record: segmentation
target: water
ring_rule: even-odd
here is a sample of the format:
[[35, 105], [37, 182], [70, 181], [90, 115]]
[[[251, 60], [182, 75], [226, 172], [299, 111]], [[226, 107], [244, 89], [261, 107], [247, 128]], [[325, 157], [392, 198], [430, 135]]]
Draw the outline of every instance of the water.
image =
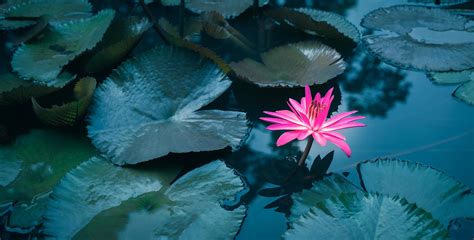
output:
[[[474, 178], [472, 171], [474, 163], [474, 108], [451, 95], [457, 85], [435, 85], [427, 78], [426, 73], [399, 69], [378, 60], [367, 52], [362, 45], [352, 52], [347, 50], [343, 55], [349, 66], [343, 75], [321, 86], [313, 87], [313, 91], [325, 91], [333, 85], [336, 89], [336, 102], [341, 102], [337, 109], [339, 112], [357, 109], [367, 118], [361, 121], [368, 127], [340, 131], [346, 136], [353, 153], [349, 159], [341, 150], [330, 144], [324, 148], [315, 144], [311, 150], [308, 158], [311, 162], [317, 155], [324, 156], [334, 150], [334, 159], [328, 171], [338, 173], [347, 172], [349, 181], [360, 184], [354, 167], [362, 161], [385, 157], [402, 159], [424, 164], [440, 170], [474, 189]], [[291, 156], [299, 156], [305, 147], [305, 142], [294, 142], [279, 148], [274, 145], [280, 133], [265, 130], [266, 124], [257, 119], [263, 115], [262, 110], [274, 111], [287, 108], [285, 102], [288, 97], [303, 96], [303, 88], [291, 89], [261, 89], [246, 82], [235, 82], [229, 90], [208, 108], [214, 107], [246, 111], [253, 127], [248, 138], [241, 149], [231, 154], [227, 151], [218, 151], [201, 154], [186, 154], [190, 158], [198, 158], [202, 160], [193, 163], [187, 168], [191, 169], [211, 159], [221, 158], [243, 176], [248, 185], [248, 190], [240, 196], [241, 203], [248, 207], [247, 215], [238, 234], [235, 239], [279, 239], [288, 228], [286, 214], [264, 207], [278, 198], [258, 195], [259, 190], [277, 186], [269, 181], [272, 169], [279, 164], [287, 164], [286, 157]], [[365, 31], [359, 25], [361, 18], [375, 8], [407, 3], [401, 0], [380, 1], [376, 0], [310, 1], [295, 1], [275, 0], [270, 3], [276, 6], [301, 7], [307, 6], [338, 13], [344, 16], [362, 31]], [[255, 26], [248, 25], [251, 19], [237, 19], [232, 25], [245, 34], [252, 33]], [[38, 122], [31, 123], [23, 118], [18, 124], [25, 122], [26, 126], [14, 126], [10, 132], [21, 133], [30, 127], [40, 127]], [[135, 51], [146, 49], [146, 45], [155, 43], [156, 36], [151, 30], [145, 37], [144, 41]], [[20, 112], [16, 117], [32, 117], [31, 113]], [[10, 118], [6, 121], [8, 126], [14, 125], [15, 120]], [[3, 45], [2, 56], [6, 55], [9, 49]], [[0, 70], [5, 71], [5, 64], [2, 58]], [[216, 43], [216, 49], [222, 50], [227, 46], [220, 46]], [[151, 217], [138, 215], [134, 217], [147, 219]], [[254, 39], [258, 36], [246, 35], [250, 39]], [[119, 4], [123, 12], [128, 9]], [[300, 36], [284, 36], [290, 39]], [[232, 59], [236, 54], [227, 58]]]

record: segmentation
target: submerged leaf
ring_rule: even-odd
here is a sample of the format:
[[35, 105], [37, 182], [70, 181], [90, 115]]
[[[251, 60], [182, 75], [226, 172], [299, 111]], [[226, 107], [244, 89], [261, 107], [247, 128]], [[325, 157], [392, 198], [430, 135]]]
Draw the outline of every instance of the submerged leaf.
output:
[[306, 8], [289, 9], [287, 8], [280, 8], [272, 10], [266, 12], [267, 15], [282, 23], [288, 24], [309, 34], [320, 36], [334, 40], [347, 38], [356, 43], [360, 42], [360, 34], [357, 28], [342, 16], [334, 13], [314, 9]]
[[173, 168], [164, 171], [162, 167], [152, 170], [142, 171], [114, 166], [103, 159], [94, 158], [69, 173], [54, 191], [52, 200], [48, 204], [47, 219], [45, 225], [45, 233], [53, 237], [63, 239], [128, 239], [132, 238], [147, 239], [165, 238], [176, 239], [232, 239], [238, 231], [245, 214], [245, 207], [240, 207], [232, 211], [227, 211], [221, 207], [221, 200], [234, 198], [235, 194], [243, 190], [243, 184], [239, 177], [221, 161], [215, 161], [192, 171], [181, 177], [169, 187], [167, 185], [179, 169]]
[[37, 22], [33, 19], [48, 15], [50, 21], [55, 23], [66, 22], [73, 19], [90, 16], [92, 8], [91, 4], [86, 0], [27, 0], [23, 1], [10, 1], [0, 9], [0, 29], [12, 29], [30, 26]]
[[429, 212], [447, 228], [451, 220], [465, 217], [470, 218], [474, 218], [474, 195], [469, 187], [461, 183], [439, 171], [427, 166], [422, 165], [405, 161], [389, 159], [380, 159], [359, 164], [358, 167], [362, 184], [368, 192], [376, 192], [393, 196], [398, 196], [406, 198], [409, 202], [413, 203]]
[[89, 135], [95, 146], [105, 154], [115, 164], [133, 164], [164, 156], [171, 152], [177, 153], [218, 150], [229, 146], [235, 149], [240, 146], [242, 139], [246, 136], [248, 128], [245, 113], [232, 111], [212, 110], [198, 110], [211, 102], [224, 92], [231, 84], [230, 80], [211, 62], [187, 50], [163, 46], [160, 46], [124, 63], [109, 76], [96, 92], [90, 116]]
[[83, 52], [94, 47], [101, 39], [113, 18], [114, 14], [114, 10], [103, 10], [93, 17], [85, 19], [77, 20], [62, 24], [52, 24], [50, 31], [46, 32], [42, 39], [20, 46], [13, 56], [12, 63], [12, 67], [22, 78], [29, 79], [34, 79], [36, 82], [49, 85], [55, 84], [55, 80], [61, 72], [63, 66]]
[[40, 105], [33, 97], [32, 99], [33, 109], [37, 116], [43, 123], [48, 125], [61, 127], [64, 126], [72, 126], [76, 124], [85, 114], [90, 104], [97, 83], [95, 79], [90, 77], [85, 77], [78, 81], [75, 86], [74, 91], [74, 95], [76, 100], [71, 102], [60, 105], [55, 105], [49, 108], [45, 108]]
[[315, 41], [307, 41], [278, 47], [262, 54], [261, 56], [263, 63], [248, 58], [238, 62], [232, 62], [230, 65], [237, 75], [261, 87], [294, 87], [318, 84], [322, 84], [342, 73], [345, 69], [345, 64], [340, 54], [332, 48]]
[[[185, 6], [190, 10], [196, 13], [199, 13], [215, 11], [220, 13], [226, 18], [233, 18], [239, 15], [243, 12], [248, 8], [253, 5], [253, 0], [238, 0], [240, 1], [232, 0], [211, 0], [213, 1], [205, 0], [185, 0]], [[161, 0], [161, 4], [168, 6], [176, 6], [180, 4], [180, 0]], [[263, 6], [269, 2], [268, 0], [259, 0], [259, 6]]]
[[21, 104], [29, 101], [33, 97], [38, 97], [43, 96], [55, 91], [59, 90], [61, 86], [50, 86], [40, 85], [25, 81], [14, 74], [8, 73], [0, 75], [0, 106], [11, 106]]
[[69, 169], [73, 168], [86, 160], [95, 153], [95, 150], [86, 138], [82, 138], [70, 133], [62, 133], [54, 131], [34, 130], [30, 133], [19, 137], [14, 144], [0, 147], [0, 162], [2, 166], [2, 172], [0, 175], [0, 205], [2, 205], [14, 203], [12, 215], [10, 216], [9, 227], [30, 228], [40, 223], [44, 208], [45, 200], [54, 186], [65, 174]]
[[380, 195], [366, 195], [350, 193], [344, 193], [338, 196], [334, 196], [322, 202], [318, 203], [297, 221], [293, 225], [293, 229], [288, 230], [284, 235], [284, 239], [398, 239], [448, 239], [448, 233], [446, 229], [427, 212], [402, 198], [396, 197], [388, 197]]
[[140, 40], [145, 31], [149, 29], [151, 25], [147, 19], [135, 17], [128, 17], [113, 22], [107, 30], [102, 41], [97, 46], [94, 50], [96, 51], [93, 56], [90, 57], [85, 65], [85, 71], [88, 73], [94, 73], [103, 71], [111, 68], [124, 59]]
[[364, 17], [361, 24], [362, 26], [371, 30], [377, 30], [374, 34], [366, 35], [364, 39], [370, 51], [387, 63], [401, 67], [419, 70], [438, 71], [457, 71], [474, 68], [474, 32], [472, 28], [469, 28], [469, 18], [463, 17], [442, 9], [417, 6], [408, 6], [402, 5], [378, 9], [371, 12]]

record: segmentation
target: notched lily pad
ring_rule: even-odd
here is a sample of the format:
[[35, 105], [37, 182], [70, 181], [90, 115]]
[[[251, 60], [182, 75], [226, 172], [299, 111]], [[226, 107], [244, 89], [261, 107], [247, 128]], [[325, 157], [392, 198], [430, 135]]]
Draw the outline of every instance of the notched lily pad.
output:
[[342, 73], [345, 69], [345, 63], [339, 53], [333, 49], [325, 45], [315, 41], [307, 41], [278, 47], [262, 54], [261, 56], [263, 63], [247, 58], [241, 61], [229, 63], [231, 67], [238, 76], [261, 87], [299, 87], [307, 85], [322, 84]]
[[105, 34], [102, 41], [93, 49], [94, 53], [85, 64], [85, 71], [88, 73], [94, 73], [103, 71], [113, 67], [125, 58], [140, 40], [145, 31], [149, 29], [151, 26], [150, 22], [145, 18], [133, 17], [129, 17], [125, 18], [122, 18], [113, 22], [112, 23]]
[[[186, 8], [196, 13], [199, 13], [215, 11], [220, 13], [226, 18], [233, 18], [239, 15], [243, 12], [248, 8], [253, 5], [253, 0], [241, 0], [237, 1], [233, 0], [211, 0], [213, 1], [205, 0], [185, 0], [185, 4]], [[161, 4], [168, 6], [175, 6], [180, 5], [180, 0], [161, 0]], [[268, 0], [259, 0], [259, 6], [263, 6], [269, 2]]]
[[61, 105], [54, 105], [48, 108], [47, 107], [43, 107], [37, 102], [35, 98], [32, 98], [33, 109], [40, 121], [47, 125], [55, 126], [60, 127], [68, 126], [72, 126], [78, 123], [86, 113], [89, 106], [91, 102], [94, 91], [96, 88], [97, 83], [95, 79], [90, 77], [85, 77], [77, 82], [74, 88], [74, 96], [75, 100], [71, 102], [65, 103]]
[[298, 8], [294, 9], [284, 8], [277, 8], [279, 9], [268, 10], [265, 14], [273, 18], [279, 22], [288, 24], [309, 34], [321, 36], [333, 40], [343, 40], [347, 39], [357, 44], [360, 40], [360, 34], [357, 28], [342, 16], [334, 13], [314, 9], [306, 8]]
[[457, 71], [474, 68], [474, 30], [469, 26], [470, 19], [439, 8], [431, 8], [419, 6], [400, 5], [391, 7], [378, 9], [371, 12], [364, 17], [360, 25], [376, 32], [364, 37], [365, 42], [371, 52], [386, 62], [400, 67], [419, 70], [436, 71]]
[[471, 75], [471, 81], [464, 83], [457, 88], [454, 93], [454, 96], [472, 105], [474, 105], [474, 79]]
[[284, 235], [284, 239], [419, 239], [423, 238], [434, 239], [448, 239], [448, 231], [426, 211], [409, 202], [402, 198], [371, 194], [367, 195], [351, 193], [344, 193], [336, 197], [332, 197], [322, 202], [317, 203], [304, 215], [293, 224], [293, 228], [287, 231]]
[[54, 191], [52, 199], [48, 205], [47, 219], [45, 225], [45, 233], [54, 238], [67, 239], [127, 239], [131, 238], [150, 239], [189, 239], [193, 238], [204, 239], [232, 239], [238, 231], [245, 214], [245, 207], [242, 206], [232, 211], [225, 210], [221, 205], [222, 200], [234, 198], [235, 194], [243, 190], [243, 183], [239, 177], [221, 161], [215, 161], [194, 170], [181, 177], [170, 186], [168, 184], [179, 169], [173, 168], [166, 170], [160, 167], [154, 170], [148, 168], [146, 172], [114, 166], [104, 159], [93, 158], [68, 174]]
[[463, 83], [457, 87], [453, 94], [457, 98], [469, 104], [474, 105], [474, 70], [464, 70], [466, 71], [454, 72], [432, 72], [427, 75], [434, 83], [439, 84], [456, 84]]
[[55, 80], [61, 72], [63, 66], [64, 66], [83, 52], [94, 47], [101, 39], [113, 18], [114, 14], [114, 10], [104, 10], [92, 17], [59, 24], [52, 24], [50, 29], [40, 40], [21, 45], [14, 54], [12, 61], [12, 67], [14, 71], [18, 72], [21, 77], [27, 79], [34, 79], [35, 82], [50, 85], [55, 84]]
[[474, 218], [474, 195], [469, 187], [461, 183], [439, 171], [427, 166], [406, 161], [391, 159], [380, 159], [373, 161], [366, 162], [358, 165], [358, 171], [360, 175], [361, 183], [368, 192], [376, 192], [393, 196], [398, 196], [406, 198], [409, 202], [413, 203], [429, 212], [447, 228], [451, 220], [458, 218]]
[[90, 12], [92, 11], [92, 5], [86, 0], [26, 0], [24, 1], [18, 1], [12, 2], [10, 1], [5, 4], [0, 11], [0, 29], [7, 30], [30, 26], [37, 22], [34, 18], [38, 18], [42, 16], [48, 15], [51, 22], [60, 23], [69, 21], [73, 19], [90, 16]]
[[178, 153], [217, 150], [229, 146], [233, 149], [238, 148], [246, 135], [248, 130], [246, 114], [241, 112], [216, 110], [198, 110], [211, 102], [224, 92], [230, 86], [231, 82], [214, 63], [186, 50], [172, 47], [160, 46], [125, 62], [115, 70], [96, 92], [91, 110], [88, 132], [95, 146], [105, 154], [115, 164], [133, 164], [164, 156], [171, 152]]
[[25, 230], [30, 230], [35, 226], [42, 222], [42, 216], [44, 211], [45, 203], [48, 196], [53, 187], [68, 171], [87, 159], [95, 153], [95, 149], [90, 143], [87, 138], [83, 138], [71, 133], [61, 133], [50, 130], [34, 130], [28, 134], [20, 137], [12, 145], [0, 146], [0, 161], [2, 169], [0, 176], [0, 205], [13, 205], [12, 213], [9, 218], [8, 227], [13, 229], [17, 228]]

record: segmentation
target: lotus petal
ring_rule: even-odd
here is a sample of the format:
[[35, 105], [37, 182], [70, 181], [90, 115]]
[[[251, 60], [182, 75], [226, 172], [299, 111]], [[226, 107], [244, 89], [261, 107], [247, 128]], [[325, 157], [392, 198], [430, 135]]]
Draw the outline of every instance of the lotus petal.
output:
[[171, 152], [178, 153], [218, 150], [229, 146], [234, 149], [238, 148], [246, 135], [248, 130], [246, 114], [241, 112], [216, 110], [198, 110], [211, 102], [224, 92], [231, 84], [230, 80], [223, 74], [215, 64], [187, 50], [163, 46], [160, 46], [126, 62], [119, 66], [99, 88], [96, 92], [90, 114], [89, 136], [92, 140], [94, 145], [106, 155], [114, 164], [133, 164], [164, 156]]
[[384, 61], [393, 65], [409, 69], [433, 71], [457, 71], [474, 68], [474, 32], [472, 28], [469, 28], [469, 19], [442, 9], [417, 6], [409, 6], [401, 5], [391, 7], [378, 9], [371, 12], [364, 17], [361, 24], [362, 26], [371, 30], [375, 30], [375, 33], [365, 36], [364, 40], [370, 51]]
[[447, 228], [451, 220], [458, 218], [474, 218], [474, 195], [469, 187], [461, 183], [439, 171], [427, 166], [406, 161], [390, 159], [381, 159], [373, 161], [365, 162], [358, 165], [358, 167], [362, 184], [368, 192], [375, 192], [392, 196], [399, 196], [404, 198], [431, 213], [434, 219], [438, 220]]
[[284, 239], [419, 239], [423, 238], [432, 239], [448, 239], [448, 231], [426, 211], [409, 202], [402, 198], [396, 197], [388, 197], [381, 195], [364, 195], [352, 193], [344, 193], [336, 197], [333, 197], [317, 204], [312, 208], [295, 223], [293, 225], [293, 229], [288, 230], [284, 235]]
[[51, 30], [40, 40], [25, 44], [19, 47], [15, 53], [12, 60], [12, 67], [14, 71], [18, 72], [21, 77], [27, 79], [34, 79], [35, 82], [43, 84], [52, 85], [56, 84], [55, 80], [61, 72], [63, 66], [83, 52], [94, 47], [101, 39], [113, 18], [114, 14], [114, 10], [103, 10], [93, 17], [84, 19], [77, 20], [62, 24], [53, 24]]
[[46, 234], [54, 238], [63, 239], [128, 239], [132, 238], [147, 239], [232, 239], [238, 231], [245, 214], [245, 207], [242, 206], [232, 211], [225, 210], [221, 206], [221, 200], [234, 198], [235, 194], [243, 190], [243, 184], [239, 177], [221, 161], [215, 161], [194, 170], [181, 177], [170, 186], [168, 184], [179, 169], [173, 168], [164, 171], [162, 167], [154, 169], [147, 168], [147, 171], [118, 167], [103, 159], [94, 158], [72, 171], [65, 177], [54, 191], [52, 200], [48, 203], [47, 218], [44, 229]]
[[45, 200], [54, 186], [66, 173], [70, 169], [75, 167], [95, 154], [95, 150], [89, 142], [87, 138], [83, 138], [71, 133], [64, 133], [48, 130], [34, 130], [30, 133], [20, 137], [11, 145], [4, 146], [0, 147], [0, 161], [2, 169], [0, 176], [0, 205], [2, 206], [14, 204], [12, 214], [8, 223], [8, 228], [17, 228], [30, 229], [41, 222], [44, 209]]
[[307, 85], [322, 84], [342, 73], [345, 69], [345, 63], [339, 53], [333, 49], [316, 41], [309, 41], [290, 44], [275, 48], [261, 55], [263, 63], [247, 58], [239, 62], [232, 62], [230, 65], [237, 75], [261, 87], [301, 87]]

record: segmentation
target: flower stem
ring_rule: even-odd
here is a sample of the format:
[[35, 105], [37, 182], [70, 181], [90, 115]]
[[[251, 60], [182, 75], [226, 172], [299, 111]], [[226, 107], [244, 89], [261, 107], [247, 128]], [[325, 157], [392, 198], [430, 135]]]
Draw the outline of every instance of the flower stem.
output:
[[312, 146], [314, 139], [314, 138], [310, 136], [308, 139], [307, 144], [303, 153], [301, 157], [298, 162], [298, 166], [303, 166]]

